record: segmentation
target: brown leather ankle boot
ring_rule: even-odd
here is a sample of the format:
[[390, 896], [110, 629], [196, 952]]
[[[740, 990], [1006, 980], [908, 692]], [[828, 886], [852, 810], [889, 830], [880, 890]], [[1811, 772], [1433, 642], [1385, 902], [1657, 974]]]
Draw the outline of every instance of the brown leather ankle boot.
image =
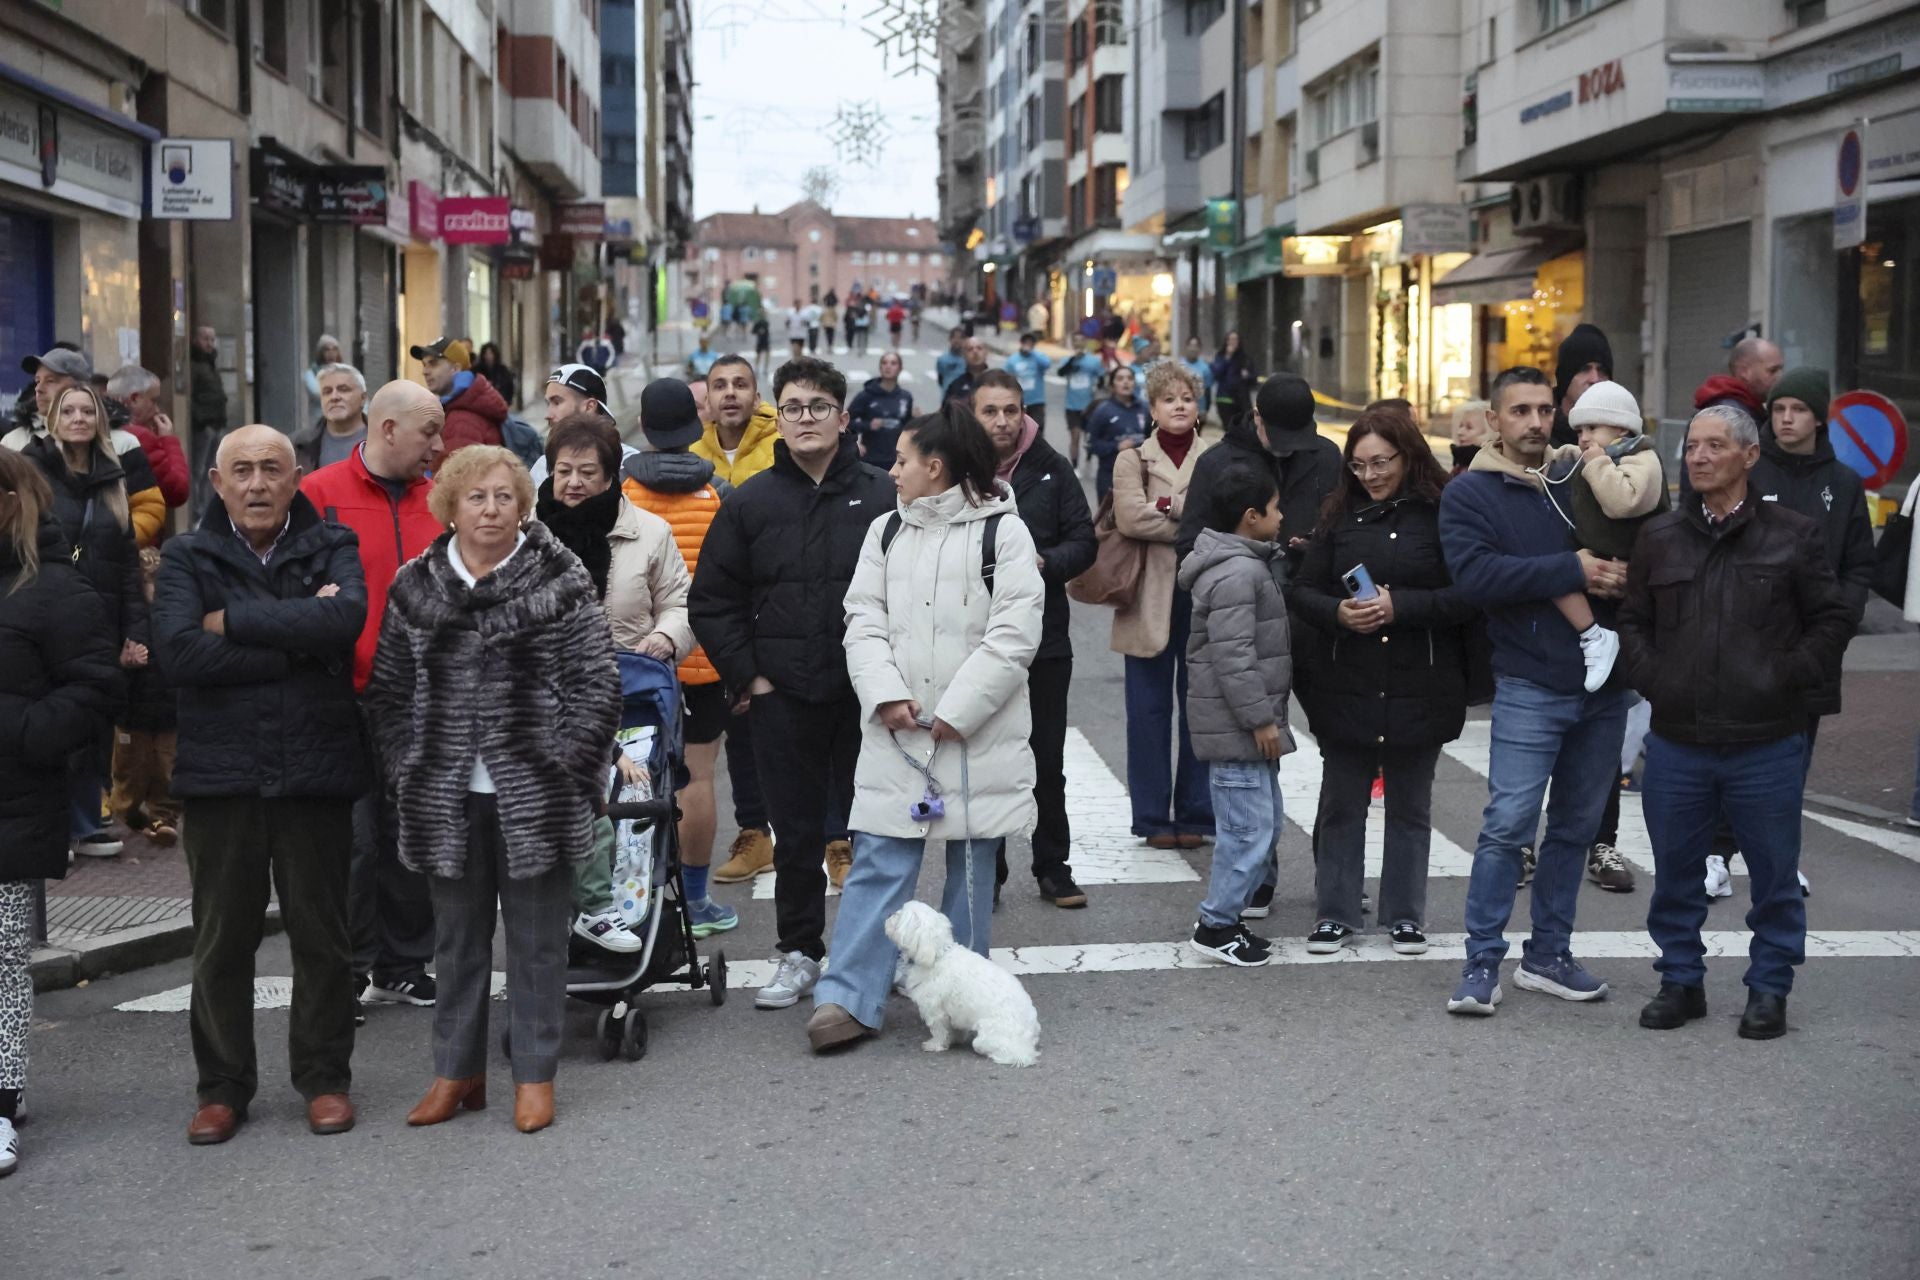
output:
[[532, 1133], [544, 1128], [552, 1123], [554, 1116], [553, 1087], [551, 1082], [515, 1085], [515, 1125], [522, 1133]]
[[412, 1126], [425, 1126], [439, 1124], [453, 1118], [459, 1108], [476, 1111], [484, 1108], [486, 1104], [484, 1075], [457, 1080], [437, 1076], [424, 1097], [408, 1114], [407, 1123]]

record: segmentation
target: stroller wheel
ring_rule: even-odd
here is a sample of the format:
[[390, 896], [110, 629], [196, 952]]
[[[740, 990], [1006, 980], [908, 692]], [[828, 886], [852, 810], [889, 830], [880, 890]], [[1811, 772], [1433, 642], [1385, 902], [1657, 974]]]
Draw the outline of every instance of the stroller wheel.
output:
[[612, 1008], [602, 1009], [597, 1018], [596, 1033], [599, 1052], [603, 1061], [611, 1061], [619, 1051], [623, 1037], [624, 1019], [615, 1019]]
[[644, 1017], [636, 1010], [629, 1013], [625, 1020], [619, 1044], [620, 1053], [629, 1061], [637, 1061], [645, 1056], [648, 1040], [648, 1026]]
[[710, 990], [711, 1003], [716, 1007], [723, 1005], [727, 997], [727, 962], [723, 951], [716, 951], [707, 966], [707, 980]]

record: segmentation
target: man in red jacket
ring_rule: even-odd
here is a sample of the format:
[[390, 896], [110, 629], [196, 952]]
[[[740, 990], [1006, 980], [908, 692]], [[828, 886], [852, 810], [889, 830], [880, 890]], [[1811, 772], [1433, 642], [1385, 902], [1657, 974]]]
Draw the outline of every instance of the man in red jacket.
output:
[[430, 345], [410, 347], [411, 357], [422, 362], [424, 383], [439, 399], [445, 413], [444, 441], [447, 454], [472, 444], [501, 445], [501, 428], [508, 415], [508, 405], [483, 375], [471, 371], [472, 353], [466, 341], [443, 336]]
[[1784, 357], [1778, 345], [1759, 337], [1747, 337], [1737, 343], [1730, 354], [1727, 373], [1712, 375], [1697, 389], [1694, 400], [1696, 411], [1715, 405], [1730, 404], [1743, 409], [1758, 426], [1768, 423], [1767, 398], [1783, 370]]
[[[428, 508], [429, 472], [443, 452], [446, 413], [430, 389], [403, 380], [381, 386], [367, 407], [367, 438], [347, 459], [318, 469], [302, 479], [301, 490], [325, 518], [355, 530], [367, 588], [367, 619], [354, 651], [355, 691], [365, 691], [390, 587], [401, 565], [426, 550], [442, 529]], [[433, 1004], [436, 987], [424, 968], [433, 951], [433, 916], [425, 878], [398, 863], [395, 818], [376, 769], [374, 787], [353, 806], [354, 838], [350, 874], [349, 913], [357, 991], [368, 999], [425, 1006]]]
[[106, 394], [127, 404], [132, 417], [126, 428], [139, 440], [169, 510], [185, 505], [189, 498], [190, 475], [182, 447], [169, 416], [160, 411], [156, 398], [162, 383], [158, 376], [139, 366], [130, 364], [121, 367], [108, 380]]

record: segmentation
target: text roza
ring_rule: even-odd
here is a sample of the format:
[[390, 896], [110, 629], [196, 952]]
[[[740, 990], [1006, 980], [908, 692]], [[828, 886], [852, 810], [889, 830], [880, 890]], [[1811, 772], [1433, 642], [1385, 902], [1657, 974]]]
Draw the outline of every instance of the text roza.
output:
[[1578, 101], [1583, 104], [1620, 91], [1625, 86], [1623, 65], [1620, 60], [1616, 59], [1589, 72], [1582, 73], [1579, 77], [1578, 88]]

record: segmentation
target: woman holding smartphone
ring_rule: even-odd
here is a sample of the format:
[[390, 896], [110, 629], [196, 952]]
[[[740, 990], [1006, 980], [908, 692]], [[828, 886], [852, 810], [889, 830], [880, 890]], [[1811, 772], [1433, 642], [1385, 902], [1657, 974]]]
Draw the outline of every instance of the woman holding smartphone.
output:
[[1409, 416], [1398, 409], [1369, 409], [1352, 424], [1343, 453], [1347, 473], [1329, 498], [1289, 594], [1291, 611], [1307, 622], [1312, 674], [1301, 699], [1324, 760], [1315, 834], [1317, 925], [1306, 941], [1309, 953], [1337, 953], [1361, 928], [1366, 824], [1373, 779], [1384, 776], [1387, 825], [1378, 903], [1396, 953], [1423, 953], [1432, 785], [1439, 749], [1461, 733], [1468, 696], [1464, 626], [1475, 613], [1452, 589], [1438, 535], [1438, 503], [1447, 476]]

